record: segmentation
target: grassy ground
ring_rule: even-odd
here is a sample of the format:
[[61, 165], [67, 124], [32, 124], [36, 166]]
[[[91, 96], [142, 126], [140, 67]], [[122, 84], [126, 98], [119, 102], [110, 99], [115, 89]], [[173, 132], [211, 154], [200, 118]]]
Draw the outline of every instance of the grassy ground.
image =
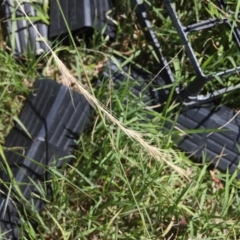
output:
[[[162, 151], [162, 158], [154, 158], [136, 142], [131, 139], [98, 111], [94, 112], [93, 120], [79, 140], [73, 163], [62, 172], [53, 168], [48, 169], [52, 174], [53, 199], [45, 199], [48, 203], [41, 214], [36, 212], [31, 217], [39, 224], [36, 229], [32, 227], [30, 222], [26, 221], [23, 227], [28, 234], [27, 239], [89, 239], [93, 240], [102, 239], [240, 239], [239, 182], [235, 180], [235, 175], [220, 173], [215, 170], [209, 171], [207, 163], [199, 164], [193, 163], [185, 154], [178, 151], [175, 147], [171, 137], [171, 132], [163, 134], [161, 130], [172, 109], [165, 113], [159, 113], [146, 109], [140, 98], [132, 95], [128, 90], [129, 82], [126, 78], [126, 85], [115, 91], [109, 88], [104, 84], [95, 86], [91, 79], [98, 74], [105, 61], [117, 55], [144, 66], [148, 70], [154, 73], [158, 70], [155, 58], [144, 38], [140, 28], [135, 22], [135, 15], [131, 12], [128, 1], [124, 0], [118, 7], [115, 15], [118, 25], [118, 33], [117, 38], [114, 42], [110, 43], [100, 34], [95, 33], [93, 43], [90, 47], [81, 42], [76, 46], [64, 46], [58, 45], [54, 50], [78, 80], [92, 89], [92, 93], [106, 106], [110, 109], [124, 126], [138, 131], [144, 134], [145, 140]], [[41, 74], [48, 76], [61, 82], [63, 77], [50, 55], [46, 56], [41, 60], [29, 55], [24, 62], [19, 62], [10, 55], [2, 41], [0, 52], [0, 144], [4, 146], [4, 140], [22, 108], [25, 99], [35, 79]], [[159, 40], [163, 42], [164, 50], [169, 60], [173, 58], [181, 47], [175, 31], [160, 4], [154, 1], [151, 16], [155, 24]], [[191, 7], [198, 2], [191, 1], [185, 2], [179, 1], [178, 9], [187, 16], [181, 16], [183, 21], [197, 20], [209, 15], [217, 13], [203, 1], [198, 5], [199, 12], [194, 11]], [[222, 54], [220, 64], [228, 64], [226, 55], [220, 51], [213, 52], [204, 44], [206, 40], [202, 40], [196, 46], [203, 65], [207, 71], [216, 71], [216, 57]], [[183, 64], [185, 58], [182, 53], [174, 59], [172, 67], [178, 81], [191, 79], [192, 74], [188, 64]], [[224, 34], [216, 39], [212, 38], [208, 43], [215, 45], [215, 41], [219, 42], [218, 49], [224, 48], [229, 40], [224, 39]], [[164, 156], [171, 163], [185, 170], [184, 176], [177, 172], [170, 166], [163, 161]], [[227, 79], [226, 84], [237, 83], [237, 77]], [[229, 48], [226, 53], [237, 51]], [[239, 56], [234, 62], [239, 62]]]

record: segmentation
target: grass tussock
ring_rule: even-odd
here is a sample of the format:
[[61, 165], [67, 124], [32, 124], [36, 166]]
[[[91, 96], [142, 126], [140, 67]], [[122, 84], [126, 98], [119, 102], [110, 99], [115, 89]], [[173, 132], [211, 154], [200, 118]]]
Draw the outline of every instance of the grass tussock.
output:
[[[53, 199], [48, 199], [44, 187], [36, 183], [47, 203], [41, 214], [32, 210], [31, 220], [38, 224], [36, 229], [30, 219], [26, 219], [22, 227], [27, 233], [26, 239], [89, 239], [93, 240], [108, 239], [239, 239], [240, 234], [239, 223], [239, 184], [236, 179], [236, 174], [220, 173], [213, 169], [209, 172], [209, 165], [203, 156], [203, 164], [195, 164], [187, 156], [176, 149], [172, 137], [171, 131], [163, 132], [165, 121], [169, 119], [176, 106], [170, 105], [168, 110], [161, 114], [146, 107], [141, 98], [130, 93], [129, 87], [132, 83], [127, 76], [121, 88], [108, 87], [112, 82], [111, 76], [102, 85], [94, 84], [92, 77], [98, 75], [106, 61], [118, 55], [126, 60], [122, 65], [132, 61], [143, 66], [143, 61], [147, 62], [144, 66], [149, 72], [158, 73], [156, 60], [138, 25], [135, 21], [135, 15], [130, 9], [129, 1], [124, 0], [115, 11], [118, 33], [116, 41], [111, 43], [99, 33], [94, 33], [91, 48], [87, 47], [84, 41], [74, 42], [70, 33], [71, 44], [67, 46], [60, 43], [53, 48], [42, 38], [48, 46], [49, 52], [39, 58], [29, 56], [22, 65], [6, 51], [5, 45], [1, 43], [0, 56], [0, 75], [2, 80], [0, 84], [0, 142], [3, 146], [4, 140], [20, 110], [35, 78], [42, 74], [55, 78], [68, 87], [73, 87], [86, 97], [95, 110], [92, 123], [80, 137], [73, 162], [62, 171], [52, 166], [48, 169], [52, 177], [48, 182], [53, 188]], [[177, 35], [161, 5], [153, 0], [150, 15], [159, 38], [163, 43], [164, 51], [178, 81], [191, 80], [192, 73], [178, 40]], [[201, 19], [216, 12], [211, 6], [212, 1], [191, 1], [187, 2], [177, 1], [178, 10], [181, 14], [181, 19], [187, 22], [193, 19]], [[219, 53], [209, 51], [201, 37], [196, 50], [207, 72], [214, 68], [215, 58]], [[226, 42], [213, 39], [209, 43], [219, 42], [218, 49], [225, 47]], [[238, 79], [234, 77], [226, 80], [224, 84], [237, 84]], [[221, 53], [221, 62], [225, 66], [226, 56]], [[196, 5], [199, 13], [190, 7]], [[32, 25], [31, 20], [26, 14], [26, 19]], [[16, 0], [20, 7], [20, 1]], [[236, 61], [240, 61], [238, 55]], [[27, 207], [31, 209], [31, 203]]]

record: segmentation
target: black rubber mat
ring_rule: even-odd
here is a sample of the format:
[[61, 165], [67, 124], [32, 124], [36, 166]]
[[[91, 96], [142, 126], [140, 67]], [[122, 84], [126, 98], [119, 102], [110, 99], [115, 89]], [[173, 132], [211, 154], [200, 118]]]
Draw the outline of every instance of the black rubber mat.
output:
[[[112, 5], [110, 0], [80, 0], [82, 1], [74, 0], [59, 0], [58, 2], [56, 0], [50, 0], [50, 13], [51, 19], [50, 30], [49, 34], [50, 38], [59, 36], [59, 35], [69, 33], [66, 24], [67, 21], [68, 26], [71, 31], [79, 31], [80, 29], [87, 28], [97, 29], [97, 30], [101, 31], [103, 30], [105, 34], [113, 38], [115, 37], [115, 30], [116, 26], [111, 19], [112, 17]], [[58, 3], [59, 1], [62, 11], [56, 10], [60, 8]], [[62, 14], [62, 13], [64, 14], [64, 19]]]
[[4, 32], [7, 37], [7, 41], [9, 45], [18, 56], [23, 53], [30, 52], [34, 53], [38, 55], [48, 50], [47, 49], [46, 44], [41, 40], [33, 27], [26, 18], [22, 10], [24, 10], [30, 18], [41, 35], [47, 40], [48, 38], [48, 26], [44, 22], [39, 19], [36, 19], [38, 16], [36, 9], [38, 8], [42, 8], [42, 5], [35, 2], [32, 4], [26, 1], [21, 4], [22, 9], [19, 7], [17, 2], [13, 0], [2, 0], [1, 4], [3, 19]]
[[[21, 122], [27, 128], [27, 133], [20, 125], [16, 125], [11, 131], [6, 140], [5, 149], [5, 156], [9, 167], [15, 180], [18, 184], [19, 188], [12, 184], [11, 174], [7, 170], [6, 163], [1, 159], [2, 170], [0, 172], [1, 181], [8, 183], [7, 185], [1, 184], [2, 193], [0, 196], [0, 222], [1, 232], [11, 231], [5, 236], [8, 239], [18, 239], [19, 235], [18, 227], [21, 223], [20, 217], [25, 216], [26, 212], [21, 210], [22, 207], [26, 208], [28, 207], [37, 211], [41, 210], [44, 202], [38, 199], [33, 197], [33, 194], [41, 196], [41, 194], [35, 186], [34, 182], [40, 184], [50, 177], [46, 167], [51, 165], [58, 168], [62, 167], [72, 159], [72, 151], [76, 144], [75, 142], [79, 137], [84, 128], [89, 121], [91, 112], [91, 108], [86, 99], [80, 94], [70, 90], [66, 87], [48, 79], [36, 81], [34, 85], [34, 91], [28, 98], [21, 113], [20, 118]], [[13, 200], [6, 199], [11, 188], [10, 198]], [[22, 195], [19, 197], [19, 189]]]

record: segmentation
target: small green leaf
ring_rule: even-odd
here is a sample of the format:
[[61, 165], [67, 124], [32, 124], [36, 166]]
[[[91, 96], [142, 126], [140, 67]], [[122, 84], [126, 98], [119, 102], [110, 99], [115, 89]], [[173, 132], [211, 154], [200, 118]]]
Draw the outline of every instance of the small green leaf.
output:
[[14, 116], [13, 118], [15, 122], [16, 121], [18, 125], [19, 123], [19, 125], [22, 129], [32, 141], [33, 139], [31, 135], [28, 131], [27, 129], [21, 121], [20, 119]]

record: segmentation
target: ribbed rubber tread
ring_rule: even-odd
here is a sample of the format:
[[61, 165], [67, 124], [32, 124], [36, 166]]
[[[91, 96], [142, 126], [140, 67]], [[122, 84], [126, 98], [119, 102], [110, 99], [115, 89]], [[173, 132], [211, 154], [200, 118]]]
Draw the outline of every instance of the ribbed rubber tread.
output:
[[[34, 89], [35, 89], [34, 94], [30, 96], [26, 102], [20, 117], [21, 121], [33, 137], [42, 141], [46, 141], [51, 144], [58, 146], [62, 150], [69, 152], [70, 148], [73, 143], [73, 139], [82, 129], [86, 117], [89, 117], [90, 111], [90, 106], [87, 101], [82, 95], [70, 90], [64, 86], [57, 83], [51, 80], [40, 80], [35, 83]], [[16, 128], [21, 129], [21, 127], [17, 124]]]
[[[178, 146], [180, 149], [188, 153], [193, 154], [194, 152], [194, 157], [199, 161], [201, 161], [203, 154], [203, 150], [206, 155], [209, 161], [216, 165], [216, 167], [222, 171], [226, 171], [228, 167], [231, 173], [238, 168], [240, 157], [239, 159], [240, 133], [240, 116], [234, 116], [237, 114], [232, 110], [224, 106], [217, 108], [204, 108], [204, 107], [189, 109], [181, 113], [178, 118], [177, 122], [177, 126], [183, 130], [192, 129], [202, 129], [204, 133], [198, 133], [190, 134], [184, 137], [179, 141]], [[204, 131], [208, 129], [220, 129], [220, 132], [215, 132], [211, 133]]]
[[[48, 50], [45, 43], [41, 41], [37, 33], [33, 27], [28, 20], [13, 20], [17, 17], [19, 18], [23, 17], [26, 18], [20, 7], [18, 7], [17, 1], [11, 0], [2, 0], [2, 11], [4, 20], [3, 21], [5, 27], [5, 31], [7, 36], [7, 42], [9, 43], [10, 47], [14, 49], [16, 54], [20, 55], [29, 51], [36, 53], [37, 55], [42, 53]], [[47, 40], [48, 38], [48, 27], [45, 23], [38, 21], [33, 21], [34, 25], [42, 36]], [[39, 16], [33, 6], [26, 1], [21, 4], [22, 7], [30, 18], [34, 16]], [[39, 4], [40, 8], [42, 6]]]
[[[22, 200], [21, 205], [18, 201], [18, 198], [14, 195], [18, 196], [17, 191], [14, 185], [12, 185], [10, 196], [12, 200], [9, 200], [6, 206], [6, 211], [4, 215], [6, 200], [6, 196], [8, 193], [8, 187], [1, 185], [1, 190], [7, 194], [1, 196], [0, 209], [0, 224], [1, 232], [11, 231], [6, 235], [8, 239], [20, 239], [18, 227], [21, 227], [21, 220], [19, 220], [25, 216], [25, 211], [22, 211], [22, 202], [25, 208], [32, 208], [38, 211], [42, 209], [45, 202], [33, 197], [33, 193], [43, 197], [40, 192], [38, 192], [34, 184], [40, 185], [45, 180], [50, 178], [50, 177], [46, 170], [46, 167], [54, 163], [54, 166], [61, 165], [71, 160], [71, 156], [55, 146], [45, 142], [36, 140], [31, 141], [20, 132], [15, 129], [13, 129], [9, 135], [7, 140], [6, 145], [15, 148], [19, 150], [5, 151], [5, 156], [8, 162], [8, 164], [22, 194], [27, 202]], [[0, 175], [1, 179], [6, 183], [10, 183], [11, 181], [6, 171], [1, 170]], [[34, 202], [34, 206], [30, 206], [32, 202]], [[13, 201], [17, 204], [13, 206]], [[19, 209], [14, 209], [16, 205]], [[64, 157], [64, 161], [60, 159]]]
[[[105, 34], [113, 38], [115, 37], [115, 25], [108, 19], [107, 15], [111, 16], [112, 5], [110, 0], [80, 0], [82, 1], [76, 0], [59, 0], [60, 5], [64, 15], [65, 19], [68, 24], [70, 31], [77, 31], [83, 28], [91, 28], [96, 29], [100, 31], [104, 29]], [[63, 17], [61, 11], [57, 10], [59, 7], [57, 0], [50, 0], [50, 15], [51, 19], [50, 30], [50, 38], [59, 36], [59, 35], [68, 33], [68, 31]]]
[[[32, 141], [21, 132], [14, 128], [9, 135], [6, 142], [6, 146], [16, 150], [5, 151], [5, 155], [14, 177], [17, 182], [21, 183], [22, 194], [26, 197], [30, 197], [30, 189], [25, 187], [24, 184], [31, 186], [29, 179], [30, 178], [35, 181], [39, 180], [41, 181], [45, 175], [45, 167], [48, 166], [56, 160], [57, 162], [53, 165], [59, 167], [71, 159], [70, 153], [62, 149], [57, 146], [45, 141], [40, 141], [35, 139]], [[0, 174], [1, 178], [6, 182], [11, 181], [7, 172], [3, 170]], [[65, 157], [64, 161], [59, 158]]]
[[[70, 90], [66, 87], [48, 79], [37, 80], [34, 85], [34, 91], [28, 98], [20, 115], [20, 119], [31, 136], [32, 140], [21, 126], [17, 124], [11, 131], [6, 140], [5, 147], [6, 148], [5, 155], [7, 161], [15, 180], [19, 184], [21, 192], [28, 203], [34, 202], [34, 209], [38, 211], [42, 208], [44, 202], [33, 197], [32, 193], [40, 194], [32, 182], [41, 183], [50, 177], [46, 168], [51, 165], [58, 167], [62, 167], [72, 159], [71, 155], [72, 151], [75, 146], [75, 141], [79, 136], [90, 119], [91, 108], [86, 99], [80, 94]], [[1, 232], [11, 231], [6, 235], [8, 239], [19, 239], [19, 234], [18, 227], [21, 222], [19, 218], [24, 215], [23, 211], [18, 218], [17, 208], [16, 210], [13, 205], [7, 205], [7, 210], [4, 215], [5, 208], [3, 203], [6, 202], [6, 197], [8, 192], [8, 188], [2, 184], [0, 189], [7, 194], [0, 196], [3, 200], [0, 203], [0, 224]], [[6, 166], [2, 158], [1, 160], [0, 177], [5, 182], [11, 182]], [[12, 185], [10, 197], [19, 205], [20, 210], [22, 206], [14, 195], [18, 195], [16, 187]]]

